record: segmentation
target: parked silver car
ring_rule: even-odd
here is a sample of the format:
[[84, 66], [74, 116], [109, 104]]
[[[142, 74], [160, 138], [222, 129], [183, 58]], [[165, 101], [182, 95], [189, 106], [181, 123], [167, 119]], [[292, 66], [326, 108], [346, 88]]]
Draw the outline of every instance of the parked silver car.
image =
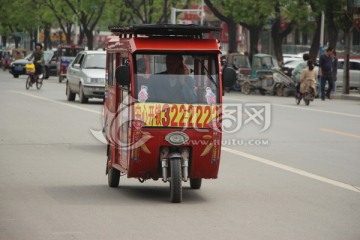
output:
[[106, 51], [82, 51], [77, 54], [75, 58], [69, 66], [67, 72], [67, 80], [66, 93], [68, 101], [74, 101], [77, 93], [79, 95], [79, 99], [81, 103], [87, 103], [89, 98], [104, 98], [105, 84], [105, 77], [106, 55]]
[[[350, 85], [349, 83], [350, 89], [360, 89], [360, 60], [356, 59], [350, 59], [349, 61], [350, 65], [349, 72], [350, 77], [349, 75], [350, 81], [349, 79]], [[344, 66], [344, 60], [342, 59], [338, 59], [337, 79], [336, 84], [337, 87], [341, 87], [343, 86], [343, 82], [344, 70], [343, 72]]]

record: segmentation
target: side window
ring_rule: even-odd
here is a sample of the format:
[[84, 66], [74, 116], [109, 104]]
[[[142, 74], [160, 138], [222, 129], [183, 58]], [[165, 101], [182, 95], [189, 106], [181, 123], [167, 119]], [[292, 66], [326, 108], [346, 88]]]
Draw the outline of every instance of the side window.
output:
[[109, 53], [109, 65], [108, 65], [109, 67], [108, 72], [111, 73], [109, 77], [108, 78], [108, 82], [109, 86], [113, 86], [115, 83], [115, 72], [116, 62], [116, 58], [114, 53]]
[[338, 61], [337, 65], [337, 69], [343, 69], [344, 67], [344, 62], [342, 61]]
[[80, 67], [83, 67], [83, 63], [86, 62], [84, 60], [86, 56], [85, 54], [81, 54], [81, 56], [80, 56], [78, 64], [80, 64]]
[[74, 65], [79, 63], [79, 61], [82, 56], [82, 54], [81, 54], [77, 55], [77, 56], [73, 62], [72, 66], [74, 66]]

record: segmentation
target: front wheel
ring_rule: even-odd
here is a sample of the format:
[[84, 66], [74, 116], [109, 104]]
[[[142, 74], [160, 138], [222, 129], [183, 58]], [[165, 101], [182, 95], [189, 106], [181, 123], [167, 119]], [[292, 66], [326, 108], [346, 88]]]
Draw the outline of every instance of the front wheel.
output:
[[86, 97], [84, 93], [83, 87], [80, 83], [79, 96], [79, 98], [81, 103], [86, 103], [88, 102], [88, 98]]
[[302, 97], [300, 93], [296, 93], [295, 98], [296, 104], [299, 105], [301, 101]]
[[241, 87], [240, 83], [236, 82], [235, 83], [232, 88], [236, 91], [241, 91]]
[[310, 104], [310, 99], [308, 95], [309, 95], [309, 93], [305, 93], [304, 97], [304, 101], [307, 106]]
[[26, 89], [28, 90], [31, 86], [31, 77], [30, 74], [27, 78], [26, 83]]
[[113, 188], [117, 188], [119, 186], [120, 180], [120, 171], [117, 169], [116, 169], [110, 165], [111, 157], [111, 155], [109, 155], [107, 160], [107, 164], [106, 169], [107, 167], [108, 182], [108, 186]]
[[36, 85], [37, 89], [40, 89], [42, 87], [43, 79], [44, 78], [38, 78], [37, 82], [36, 80]]
[[68, 82], [66, 86], [66, 90], [67, 100], [70, 101], [74, 101], [76, 96], [76, 94], [72, 92], [70, 88], [69, 84]]
[[175, 158], [177, 159], [170, 159], [170, 169], [171, 173], [170, 188], [170, 201], [174, 203], [180, 203], [182, 200], [182, 191], [181, 162], [180, 158]]

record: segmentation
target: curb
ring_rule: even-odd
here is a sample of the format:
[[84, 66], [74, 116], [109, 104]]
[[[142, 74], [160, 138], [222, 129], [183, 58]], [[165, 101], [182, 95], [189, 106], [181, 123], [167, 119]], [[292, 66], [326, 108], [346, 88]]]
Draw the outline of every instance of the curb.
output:
[[360, 101], [360, 94], [357, 95], [353, 94], [355, 95], [350, 94], [352, 95], [346, 94], [335, 94], [331, 96], [334, 100], [335, 99], [347, 100]]

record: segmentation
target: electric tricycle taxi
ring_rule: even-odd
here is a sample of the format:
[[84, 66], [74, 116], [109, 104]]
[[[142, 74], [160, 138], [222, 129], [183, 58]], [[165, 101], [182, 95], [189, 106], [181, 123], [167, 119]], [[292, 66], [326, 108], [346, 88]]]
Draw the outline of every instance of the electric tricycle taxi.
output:
[[104, 134], [108, 142], [106, 172], [108, 176], [108, 183], [110, 187], [118, 187], [121, 176], [126, 174], [128, 178], [137, 178], [142, 182], [149, 179], [159, 180], [170, 183], [170, 202], [182, 202], [182, 183], [189, 181], [191, 189], [200, 189], [203, 179], [216, 179], [218, 175], [222, 139], [221, 124], [222, 82], [232, 86], [232, 79], [236, 73], [227, 68], [223, 77], [221, 71], [219, 42], [212, 37], [220, 28], [191, 25], [169, 25], [155, 25], [109, 26], [109, 29], [116, 35], [107, 37], [106, 45], [107, 57], [106, 79], [104, 107]]
[[57, 55], [57, 66], [58, 80], [60, 84], [66, 77], [68, 67], [73, 60], [74, 60], [77, 53], [85, 49], [84, 47], [78, 45], [66, 44], [62, 44], [58, 46]]

